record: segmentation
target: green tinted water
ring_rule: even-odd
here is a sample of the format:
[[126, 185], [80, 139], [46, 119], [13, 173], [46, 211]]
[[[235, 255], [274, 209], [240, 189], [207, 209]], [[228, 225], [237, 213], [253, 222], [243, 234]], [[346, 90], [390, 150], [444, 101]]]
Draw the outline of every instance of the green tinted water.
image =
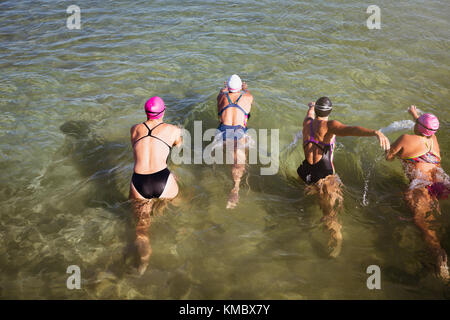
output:
[[[441, 119], [440, 142], [444, 169], [449, 170], [450, 129], [449, 124], [449, 7], [447, 1], [380, 1], [382, 30], [367, 30], [367, 3], [359, 1], [226, 1], [162, 1], [118, 1], [109, 6], [103, 1], [76, 2], [81, 8], [81, 30], [66, 29], [66, 1], [4, 1], [0, 3], [0, 209], [0, 298], [29, 298], [259, 299], [384, 299], [450, 298], [449, 290], [434, 276], [431, 258], [400, 196], [407, 185], [399, 163], [385, 163], [374, 138], [340, 138], [335, 158], [335, 167], [345, 185], [345, 209], [341, 216], [344, 240], [342, 253], [336, 260], [328, 257], [320, 210], [314, 200], [303, 195], [303, 184], [297, 181], [296, 169], [304, 157], [299, 146], [288, 148], [299, 130], [308, 102], [326, 94], [335, 104], [333, 117], [347, 124], [359, 124], [370, 128], [395, 127], [388, 135], [391, 140], [408, 131], [394, 122], [409, 119], [405, 109], [414, 102], [422, 110], [435, 113]], [[180, 205], [170, 205], [150, 228], [153, 253], [148, 271], [140, 278], [134, 274], [133, 226], [127, 197], [133, 162], [128, 128], [144, 119], [143, 104], [152, 94], [162, 96], [168, 107], [165, 120], [192, 129], [194, 120], [203, 120], [203, 128], [217, 127], [215, 97], [225, 78], [236, 72], [247, 82], [255, 98], [250, 128], [280, 129], [280, 172], [274, 176], [260, 176], [259, 165], [249, 167], [248, 184], [243, 184], [240, 204], [234, 211], [225, 211], [226, 195], [232, 185], [228, 166], [186, 165], [170, 166], [180, 179]], [[441, 202], [443, 214], [438, 220], [442, 245], [450, 253], [449, 204]], [[382, 274], [382, 291], [366, 289], [366, 267], [379, 264]], [[82, 290], [67, 290], [67, 266], [79, 265], [82, 273]]]

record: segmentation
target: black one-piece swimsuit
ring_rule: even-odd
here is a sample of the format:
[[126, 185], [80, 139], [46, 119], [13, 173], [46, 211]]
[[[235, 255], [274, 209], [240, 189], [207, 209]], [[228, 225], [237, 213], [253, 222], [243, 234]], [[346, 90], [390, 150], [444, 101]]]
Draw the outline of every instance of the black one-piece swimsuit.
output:
[[311, 164], [305, 159], [297, 170], [298, 175], [301, 177], [304, 182], [308, 184], [312, 184], [330, 175], [334, 175], [333, 156], [334, 143], [328, 144], [315, 140], [314, 137], [313, 122], [310, 117], [310, 139], [304, 142], [304, 146], [310, 143], [314, 144], [323, 151], [322, 157], [316, 164]]
[[[170, 171], [167, 167], [155, 173], [147, 174], [139, 174], [134, 171], [132, 178], [132, 182], [134, 186], [141, 196], [147, 199], [155, 198], [159, 198], [163, 192], [167, 183], [170, 173]], [[162, 124], [162, 123], [155, 126], [151, 129], [144, 122], [143, 124], [147, 127], [148, 131], [147, 135], [140, 138], [133, 144], [135, 145], [140, 140], [147, 137], [151, 137], [159, 140], [168, 146], [170, 151], [172, 147], [164, 141], [156, 136], [152, 135], [152, 131], [158, 126]]]

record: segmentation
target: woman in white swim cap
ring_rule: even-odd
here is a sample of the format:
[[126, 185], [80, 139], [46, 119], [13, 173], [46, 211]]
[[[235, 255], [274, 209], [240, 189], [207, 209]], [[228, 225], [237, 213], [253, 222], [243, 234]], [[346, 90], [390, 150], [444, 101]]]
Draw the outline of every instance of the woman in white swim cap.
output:
[[241, 179], [245, 171], [245, 166], [246, 156], [244, 148], [238, 148], [237, 145], [244, 140], [246, 131], [247, 121], [250, 117], [250, 111], [253, 100], [253, 96], [248, 92], [246, 83], [242, 81], [238, 75], [233, 74], [225, 84], [225, 88], [221, 90], [217, 98], [218, 115], [220, 122], [218, 131], [222, 136], [223, 141], [230, 140], [234, 140], [234, 162], [232, 168], [232, 174], [234, 185], [231, 191], [228, 199], [227, 208], [233, 209], [237, 204], [239, 199], [239, 188]]

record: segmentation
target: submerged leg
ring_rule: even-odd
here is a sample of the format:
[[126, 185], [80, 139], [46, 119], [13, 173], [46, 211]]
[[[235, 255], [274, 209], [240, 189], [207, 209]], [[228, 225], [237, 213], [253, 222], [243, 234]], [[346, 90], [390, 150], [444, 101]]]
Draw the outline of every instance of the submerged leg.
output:
[[405, 200], [408, 206], [413, 213], [414, 217], [413, 218], [415, 225], [421, 230], [425, 240], [433, 255], [436, 260], [436, 264], [438, 271], [438, 275], [444, 280], [449, 281], [450, 277], [447, 262], [447, 255], [443, 248], [441, 247], [440, 242], [435, 231], [431, 229], [433, 222], [434, 224], [435, 219], [432, 213], [435, 201], [429, 194], [427, 188], [415, 188], [417, 189], [408, 190], [405, 194]]
[[150, 215], [152, 210], [153, 200], [134, 199], [132, 200], [133, 206], [134, 216], [136, 220], [136, 238], [135, 243], [139, 256], [139, 260], [138, 273], [141, 275], [146, 271], [152, 251], [150, 244], [149, 235], [148, 231], [151, 223]]
[[315, 184], [306, 188], [307, 194], [317, 194], [319, 198], [319, 204], [324, 216], [321, 220], [324, 224], [326, 228], [330, 233], [330, 239], [328, 243], [331, 250], [330, 256], [336, 258], [340, 253], [342, 246], [343, 237], [341, 232], [342, 226], [338, 221], [338, 214], [342, 207], [343, 201], [341, 182], [339, 178], [335, 175], [330, 175], [323, 179], [320, 180]]
[[136, 221], [136, 238], [135, 243], [139, 256], [139, 261], [138, 272], [141, 276], [145, 272], [148, 266], [150, 257], [152, 253], [152, 249], [150, 245], [149, 233], [149, 229], [151, 222], [151, 214], [153, 209], [153, 215], [157, 216], [161, 215], [163, 210], [167, 207], [168, 202], [178, 195], [178, 186], [175, 177], [172, 173], [169, 176], [163, 191], [158, 199], [146, 199], [140, 195], [132, 183], [130, 183], [130, 191], [129, 198], [132, 204], [134, 216]]
[[240, 184], [241, 180], [246, 168], [245, 165], [246, 158], [245, 149], [240, 147], [234, 148], [234, 162], [231, 169], [232, 176], [234, 185], [230, 192], [226, 208], [231, 209], [235, 208], [238, 203], [239, 199], [239, 194]]

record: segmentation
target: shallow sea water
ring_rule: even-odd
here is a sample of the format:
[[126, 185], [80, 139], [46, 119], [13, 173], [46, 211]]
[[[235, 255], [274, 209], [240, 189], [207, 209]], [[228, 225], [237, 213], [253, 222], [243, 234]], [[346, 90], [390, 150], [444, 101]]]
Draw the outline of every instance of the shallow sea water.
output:
[[[408, 185], [399, 162], [385, 162], [374, 138], [339, 138], [335, 158], [335, 167], [345, 186], [344, 210], [340, 216], [344, 239], [341, 255], [334, 260], [327, 256], [327, 236], [320, 221], [321, 212], [314, 199], [303, 195], [304, 185], [297, 180], [296, 169], [303, 159], [302, 147], [296, 143], [308, 102], [326, 94], [336, 106], [332, 117], [346, 123], [384, 129], [391, 141], [409, 130], [407, 107], [412, 104], [439, 117], [442, 126], [438, 133], [444, 169], [450, 170], [449, 92], [450, 8], [447, 1], [377, 1], [381, 11], [381, 30], [367, 30], [367, 3], [359, 1], [173, 1], [115, 1], [113, 5], [102, 1], [76, 1], [81, 10], [81, 30], [67, 30], [67, 1], [4, 1], [0, 2], [0, 276], [0, 298], [41, 299], [450, 299], [449, 288], [433, 275], [433, 262], [401, 196]], [[236, 72], [246, 81], [255, 98], [249, 127], [257, 129], [280, 129], [280, 170], [275, 176], [260, 176], [260, 165], [251, 165], [242, 187], [240, 205], [234, 210], [225, 210], [226, 196], [233, 185], [228, 165], [169, 165], [179, 178], [180, 198], [155, 219], [150, 229], [153, 252], [148, 271], [141, 277], [136, 276], [132, 213], [127, 198], [133, 163], [128, 128], [145, 119], [143, 104], [151, 95], [161, 95], [168, 107], [165, 120], [193, 130], [194, 121], [201, 120], [204, 128], [216, 128], [216, 94], [228, 76]], [[441, 202], [442, 215], [436, 219], [442, 246], [450, 253], [450, 231], [449, 202]], [[367, 266], [380, 265], [382, 278], [382, 290], [367, 290]], [[81, 290], [67, 290], [68, 265], [79, 265], [82, 279]]]

